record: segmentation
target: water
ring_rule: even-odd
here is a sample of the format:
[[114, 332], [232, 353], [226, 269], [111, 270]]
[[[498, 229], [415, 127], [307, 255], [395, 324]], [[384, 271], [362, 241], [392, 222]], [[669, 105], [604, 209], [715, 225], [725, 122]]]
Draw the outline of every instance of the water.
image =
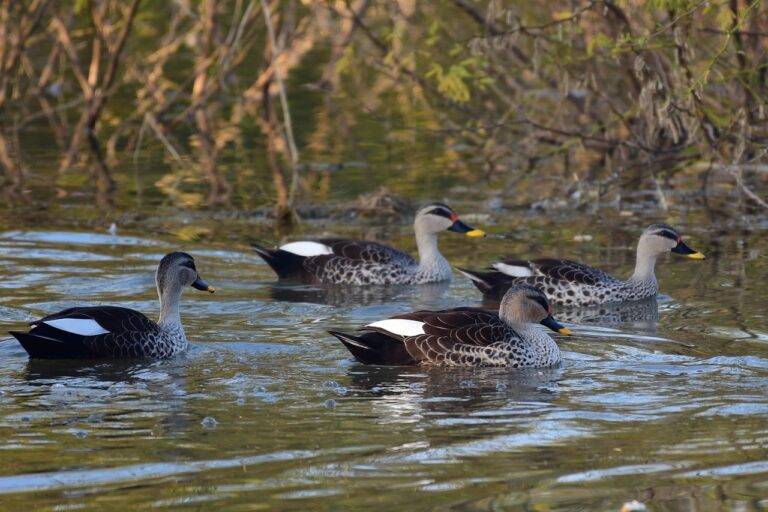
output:
[[[531, 510], [615, 509], [634, 498], [655, 510], [764, 510], [768, 504], [768, 396], [768, 325], [763, 315], [766, 242], [760, 233], [695, 230], [690, 222], [690, 244], [711, 255], [704, 263], [665, 256], [657, 267], [664, 294], [657, 303], [626, 311], [559, 312], [577, 335], [557, 338], [566, 359], [561, 368], [541, 370], [380, 368], [357, 365], [326, 329], [350, 329], [402, 310], [482, 304], [469, 282], [457, 276], [450, 285], [343, 291], [275, 284], [270, 270], [242, 243], [218, 244], [214, 241], [182, 244], [196, 257], [202, 276], [218, 288], [215, 296], [190, 289], [184, 296], [183, 315], [192, 349], [176, 360], [89, 363], [30, 361], [15, 340], [0, 341], [0, 509], [54, 510], [147, 507], [174, 510], [312, 509]], [[74, 304], [114, 303], [157, 315], [152, 278], [156, 263], [165, 252], [181, 247], [177, 239], [149, 234], [21, 230], [0, 234], [0, 310], [3, 330], [23, 327], [23, 322]], [[513, 240], [471, 241], [447, 232], [440, 240], [446, 256], [458, 264], [479, 265], [477, 251], [486, 259], [509, 252], [543, 251], [583, 258], [625, 276], [631, 269], [633, 239], [645, 221], [634, 219], [610, 226], [580, 218], [547, 230], [534, 218], [528, 232], [506, 214], [492, 231], [519, 230]], [[392, 243], [413, 250], [408, 225], [389, 227]], [[575, 243], [565, 236], [569, 230], [594, 234], [592, 243]]]

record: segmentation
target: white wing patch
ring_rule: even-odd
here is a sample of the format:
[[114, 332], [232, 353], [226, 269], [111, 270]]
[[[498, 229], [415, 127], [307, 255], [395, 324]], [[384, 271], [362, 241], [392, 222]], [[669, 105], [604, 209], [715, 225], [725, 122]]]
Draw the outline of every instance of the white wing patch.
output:
[[43, 323], [60, 330], [84, 336], [93, 336], [110, 333], [106, 330], [102, 326], [95, 321], [90, 319], [82, 319], [63, 318], [59, 319], [44, 321]]
[[365, 327], [371, 327], [384, 330], [400, 336], [415, 336], [425, 334], [424, 327], [423, 329], [424, 323], [419, 321], [404, 319], [387, 319], [369, 324]]
[[280, 247], [280, 249], [297, 255], [306, 257], [324, 255], [333, 254], [333, 249], [322, 243], [311, 241], [299, 241], [297, 242], [291, 242]]
[[527, 266], [519, 266], [513, 265], [497, 262], [492, 265], [492, 267], [501, 272], [510, 276], [515, 277], [528, 277], [534, 275], [533, 271]]

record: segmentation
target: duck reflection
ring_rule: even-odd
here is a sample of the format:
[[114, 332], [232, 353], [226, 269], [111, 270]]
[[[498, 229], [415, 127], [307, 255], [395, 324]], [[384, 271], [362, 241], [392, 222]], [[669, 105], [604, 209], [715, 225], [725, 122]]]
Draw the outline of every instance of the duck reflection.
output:
[[79, 417], [87, 424], [95, 425], [103, 421], [125, 421], [121, 416], [141, 408], [154, 416], [159, 430], [156, 434], [161, 435], [187, 430], [191, 425], [186, 403], [188, 372], [182, 361], [112, 360], [58, 360], [30, 359], [22, 371], [22, 377], [31, 387], [39, 389], [24, 399], [35, 409], [41, 406], [49, 408], [69, 409], [74, 418]]
[[383, 286], [379, 285], [363, 286], [337, 285], [310, 285], [278, 282], [268, 286], [270, 297], [276, 301], [281, 301], [320, 304], [334, 306], [361, 306], [406, 300], [410, 302], [415, 299], [427, 304], [438, 302], [445, 294], [449, 288], [450, 281], [420, 285], [407, 285]]
[[[566, 323], [596, 325], [610, 327], [623, 326], [637, 329], [648, 332], [655, 332], [659, 319], [659, 309], [657, 297], [652, 297], [647, 299], [618, 303], [611, 303], [598, 306], [580, 307], [572, 307], [558, 306], [555, 312], [558, 320]], [[490, 300], [483, 300], [483, 306], [492, 309], [498, 308], [498, 302]]]
[[350, 386], [363, 394], [376, 397], [372, 407], [390, 422], [403, 422], [418, 421], [425, 415], [464, 416], [475, 411], [508, 409], [511, 403], [551, 402], [558, 394], [558, 383], [563, 374], [562, 368], [536, 368], [517, 370], [506, 368], [454, 368], [390, 367], [355, 364], [349, 368]]
[[99, 362], [98, 360], [76, 360], [29, 359], [24, 369], [24, 378], [31, 383], [35, 381], [45, 382], [51, 380], [74, 379], [87, 379], [94, 382], [108, 385], [120, 382], [128, 382], [134, 380], [133, 374], [138, 370], [146, 366], [135, 360], [112, 360]]

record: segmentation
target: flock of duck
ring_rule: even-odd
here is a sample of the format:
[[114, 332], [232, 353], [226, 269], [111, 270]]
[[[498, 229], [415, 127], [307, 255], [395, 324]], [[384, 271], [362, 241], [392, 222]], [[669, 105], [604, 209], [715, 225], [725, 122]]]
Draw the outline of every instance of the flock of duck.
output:
[[[552, 317], [552, 305], [587, 306], [639, 300], [655, 296], [659, 289], [654, 270], [657, 257], [669, 251], [697, 260], [705, 256], [687, 246], [674, 228], [665, 224], [653, 224], [644, 231], [638, 242], [635, 271], [627, 280], [618, 279], [603, 271], [572, 260], [506, 258], [491, 264], [487, 271], [459, 269], [487, 297], [499, 300], [499, 311], [470, 307], [405, 313], [366, 325], [354, 334], [330, 330], [358, 361], [368, 364], [393, 365], [546, 367], [561, 363], [560, 348], [540, 325], [567, 336], [571, 332]], [[188, 286], [213, 293], [215, 289], [201, 278], [191, 255], [177, 251], [162, 257], [155, 276], [160, 303], [159, 321], [155, 322], [135, 310], [116, 306], [72, 307], [32, 322], [29, 332], [11, 332], [32, 358], [64, 359], [85, 358], [169, 358], [188, 349], [179, 309], [181, 294]], [[254, 249], [280, 278], [308, 283], [349, 286], [419, 284], [451, 280], [453, 268], [438, 250], [437, 236], [443, 231], [458, 232], [470, 237], [484, 237], [484, 232], [466, 225], [451, 208], [442, 203], [431, 203], [418, 210], [414, 223], [419, 261], [402, 251], [375, 242], [333, 238], [291, 242], [274, 250], [253, 244]]]

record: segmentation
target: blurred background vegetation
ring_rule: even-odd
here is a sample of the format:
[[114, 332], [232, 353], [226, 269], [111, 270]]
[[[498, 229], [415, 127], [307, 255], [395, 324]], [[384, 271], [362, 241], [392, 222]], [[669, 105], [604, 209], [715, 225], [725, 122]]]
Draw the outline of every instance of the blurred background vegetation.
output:
[[766, 208], [768, 64], [768, 6], [759, 0], [558, 0], [549, 2], [456, 0], [427, 1], [313, 0], [0, 0], [0, 165], [5, 213], [66, 206], [111, 212], [164, 207], [211, 210], [263, 210], [286, 226], [316, 205], [385, 187], [396, 193], [437, 198], [456, 193], [510, 207], [585, 209], [642, 201], [664, 211], [674, 202], [702, 202], [731, 215]]

